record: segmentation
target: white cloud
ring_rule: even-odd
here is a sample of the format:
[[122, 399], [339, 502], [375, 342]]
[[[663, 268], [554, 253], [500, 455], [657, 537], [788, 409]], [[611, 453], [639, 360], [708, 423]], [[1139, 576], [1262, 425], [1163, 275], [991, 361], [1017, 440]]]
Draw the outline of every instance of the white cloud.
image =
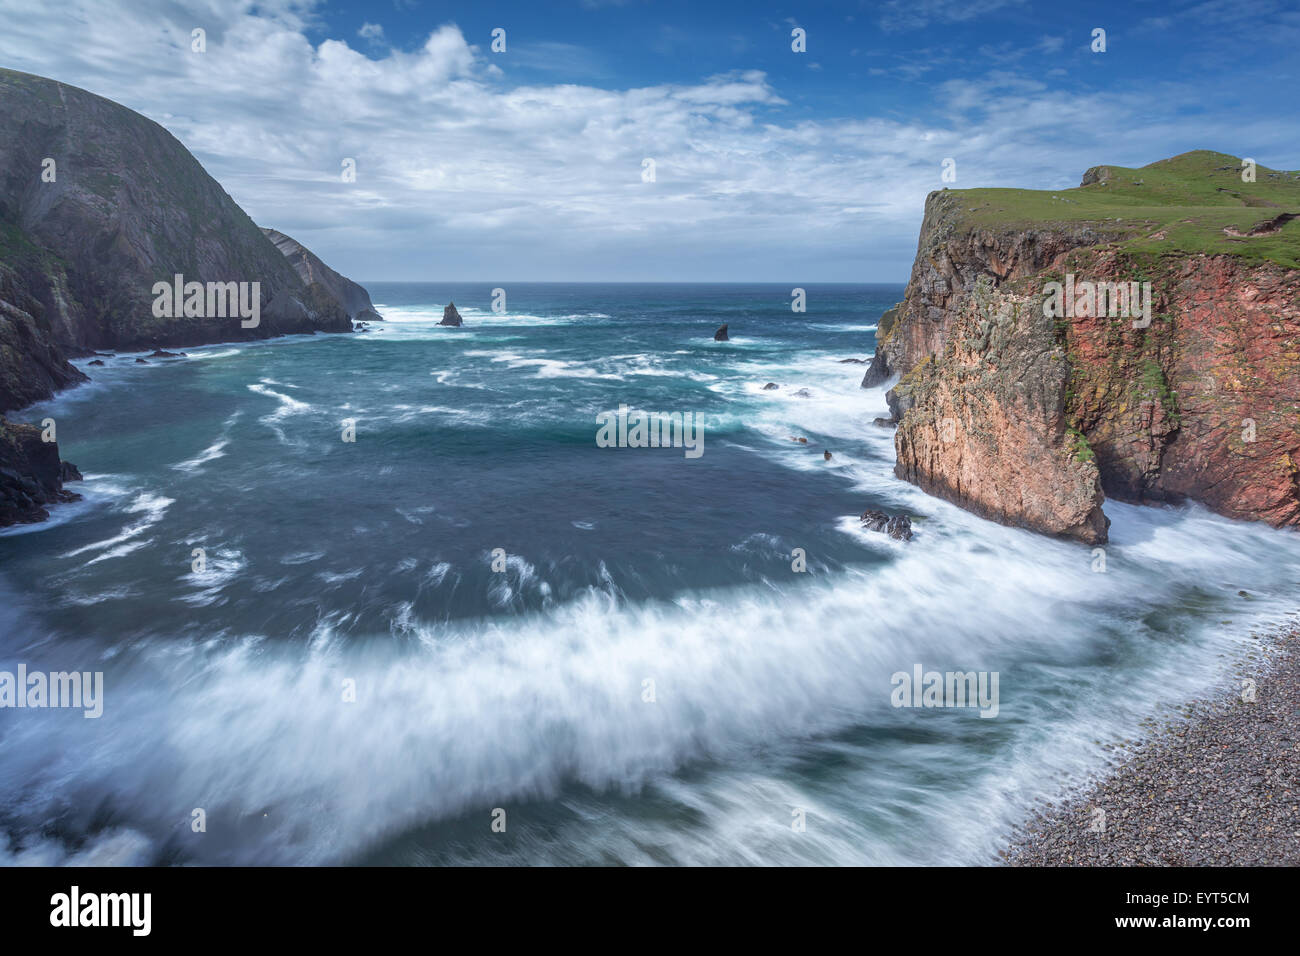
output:
[[[7, 31], [0, 35], [0, 56], [9, 65], [90, 89], [155, 118], [180, 138], [256, 221], [293, 234], [337, 268], [357, 278], [520, 279], [904, 279], [910, 266], [925, 194], [938, 187], [942, 158], [958, 158], [959, 186], [1025, 184], [1060, 187], [1096, 162], [1150, 162], [1188, 131], [1202, 137], [1179, 148], [1227, 145], [1204, 115], [1183, 130], [1154, 122], [1139, 96], [1068, 97], [1010, 73], [938, 86], [941, 124], [893, 116], [808, 120], [756, 69], [624, 90], [574, 84], [516, 85], [507, 59], [470, 45], [455, 24], [440, 25], [413, 52], [385, 48], [370, 58], [341, 40], [309, 41], [312, 5], [286, 0], [228, 5], [199, 0], [183, 5], [102, 0], [74, 5], [60, 15], [26, 0], [0, 0]], [[1089, 143], [1059, 132], [1093, 130], [1102, 116], [1115, 134]], [[208, 52], [190, 53], [189, 30], [207, 24]], [[1149, 94], [1175, 105], [1187, 94], [1169, 85]], [[341, 182], [340, 163], [355, 158], [357, 182]], [[656, 183], [641, 181], [644, 158], [656, 160]]]

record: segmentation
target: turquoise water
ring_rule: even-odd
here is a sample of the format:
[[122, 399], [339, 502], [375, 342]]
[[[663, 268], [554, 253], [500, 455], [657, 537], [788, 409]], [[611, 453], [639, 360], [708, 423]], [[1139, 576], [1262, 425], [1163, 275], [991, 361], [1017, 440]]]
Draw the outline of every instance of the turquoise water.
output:
[[[186, 359], [138, 365], [128, 355], [87, 370], [94, 382], [13, 417], [57, 419], [62, 454], [85, 472], [84, 501], [57, 508], [51, 523], [0, 535], [0, 669], [104, 670], [105, 716], [86, 721], [79, 711], [0, 711], [0, 850], [10, 862], [389, 863], [983, 863], [1034, 801], [1103, 766], [1102, 743], [1133, 735], [1144, 718], [1213, 684], [1258, 627], [1289, 615], [1300, 564], [1295, 535], [1220, 519], [1200, 509], [1141, 509], [1108, 502], [1113, 531], [1103, 574], [1089, 549], [986, 523], [894, 479], [892, 433], [870, 423], [885, 412], [883, 391], [858, 388], [878, 317], [903, 294], [901, 286], [808, 286], [808, 312], [790, 311], [790, 286], [506, 284], [506, 311], [492, 312], [490, 284], [369, 284], [385, 322], [363, 335], [302, 337], [188, 350]], [[892, 672], [930, 669], [999, 672], [1000, 713], [891, 707]], [[620, 406], [700, 416], [705, 452], [693, 460], [674, 448], [597, 448], [597, 414]], [[854, 516], [870, 507], [913, 514], [916, 537], [906, 544], [860, 530]], [[462, 330], [435, 325], [450, 298], [466, 319]], [[207, 832], [191, 831], [193, 809], [205, 809]], [[506, 832], [492, 832], [493, 810], [505, 810]], [[794, 549], [806, 553], [807, 572], [791, 570]], [[194, 548], [205, 549], [206, 570], [192, 570]], [[711, 340], [726, 321], [733, 341]]]

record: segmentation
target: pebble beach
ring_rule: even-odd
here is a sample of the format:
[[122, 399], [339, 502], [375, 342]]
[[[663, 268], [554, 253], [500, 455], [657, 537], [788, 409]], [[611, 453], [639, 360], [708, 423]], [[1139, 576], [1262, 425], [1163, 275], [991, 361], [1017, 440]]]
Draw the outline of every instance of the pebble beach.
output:
[[1002, 860], [1013, 866], [1281, 866], [1300, 864], [1300, 629], [1292, 627], [1261, 636], [1259, 648], [1240, 661], [1219, 693], [1192, 704], [1122, 756], [1106, 775], [1058, 805], [1045, 807], [1014, 837]]

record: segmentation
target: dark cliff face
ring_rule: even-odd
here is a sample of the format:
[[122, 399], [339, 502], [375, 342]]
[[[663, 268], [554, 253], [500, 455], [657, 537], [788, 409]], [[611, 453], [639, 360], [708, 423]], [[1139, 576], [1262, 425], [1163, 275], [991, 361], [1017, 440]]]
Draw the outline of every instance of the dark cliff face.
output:
[[[1047, 193], [1013, 190], [946, 191], [929, 196], [917, 256], [904, 302], [881, 318], [876, 356], [862, 385], [874, 387], [899, 377], [887, 397], [896, 421], [897, 475], [982, 515], [1007, 523], [1095, 544], [1105, 541], [1104, 495], [1135, 502], [1196, 500], [1227, 516], [1285, 526], [1300, 526], [1300, 228], [1288, 215], [1300, 209], [1300, 175], [1259, 168], [1256, 182], [1243, 182], [1233, 158], [1200, 151], [1131, 171], [1108, 166], [1090, 170], [1079, 189]], [[1150, 317], [1111, 314], [1083, 301], [1067, 315], [1046, 315], [1047, 284], [1076, 279], [1109, 285], [1150, 283]], [[1263, 218], [1277, 225], [1262, 229], [1250, 225]]]
[[[116, 103], [55, 81], [0, 69], [0, 260], [14, 270], [25, 293], [41, 303], [55, 343], [68, 350], [184, 345], [314, 331], [352, 331], [346, 309], [325, 291], [313, 297], [293, 266], [178, 141], [160, 125]], [[239, 317], [156, 317], [153, 308], [155, 282], [171, 282], [178, 273], [188, 282], [260, 282], [261, 318], [257, 328], [243, 328]]]
[[85, 381], [85, 376], [70, 365], [53, 339], [50, 327], [44, 320], [44, 306], [22, 290], [21, 281], [14, 270], [0, 262], [0, 413], [13, 410], [50, 397], [56, 390]]
[[[367, 293], [286, 237], [293, 248], [279, 249], [170, 133], [148, 118], [90, 92], [39, 77], [0, 68], [0, 414], [24, 407], [86, 379], [66, 358], [99, 349], [146, 349], [264, 338], [282, 334], [352, 331], [351, 315], [376, 319]], [[56, 444], [40, 442], [40, 432], [0, 420], [0, 525], [44, 518], [46, 504], [70, 497], [61, 487], [76, 471], [61, 465]], [[155, 315], [155, 283], [174, 284], [177, 274], [187, 283], [247, 283], [245, 302], [253, 306], [252, 283], [258, 283], [258, 322], [251, 328], [237, 309], [201, 307]]]
[[63, 488], [64, 480], [79, 480], [80, 476], [75, 467], [60, 461], [56, 443], [42, 441], [41, 430], [34, 426], [9, 423], [0, 418], [0, 527], [18, 523], [40, 522], [49, 516], [45, 505], [57, 502], [76, 500], [79, 496]]
[[262, 231], [291, 264], [302, 281], [308, 285], [317, 282], [341, 304], [352, 320], [376, 321], [382, 318], [375, 310], [366, 289], [357, 283], [343, 276], [328, 266], [317, 256], [292, 238], [277, 230], [264, 227]]

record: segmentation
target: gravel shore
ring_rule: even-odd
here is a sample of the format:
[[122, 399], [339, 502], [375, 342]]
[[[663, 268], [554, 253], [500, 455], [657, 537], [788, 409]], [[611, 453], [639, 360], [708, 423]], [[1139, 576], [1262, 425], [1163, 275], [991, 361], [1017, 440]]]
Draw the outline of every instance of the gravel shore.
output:
[[[1237, 676], [1219, 697], [1191, 704], [1184, 718], [1162, 728], [1085, 791], [1033, 817], [1002, 854], [1005, 863], [1017, 866], [1191, 866], [1300, 865], [1300, 628], [1263, 636], [1260, 650], [1239, 665]], [[1253, 703], [1242, 684], [1247, 679], [1255, 681]]]

